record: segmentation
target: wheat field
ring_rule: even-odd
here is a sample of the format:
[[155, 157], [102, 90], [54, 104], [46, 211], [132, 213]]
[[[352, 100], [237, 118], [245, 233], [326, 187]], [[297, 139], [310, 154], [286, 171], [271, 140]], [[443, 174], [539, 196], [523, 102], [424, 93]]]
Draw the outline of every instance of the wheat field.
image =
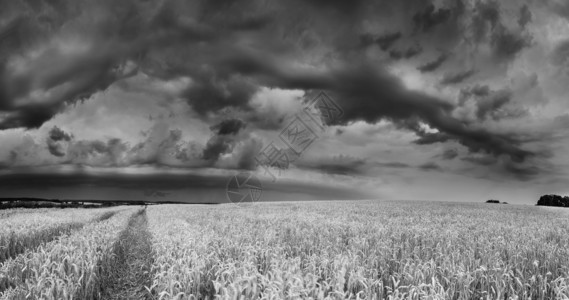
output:
[[159, 297], [181, 299], [433, 299], [569, 299], [569, 215], [563, 210], [532, 207], [476, 204], [366, 201], [362, 202], [265, 203], [246, 207], [190, 207], [168, 206], [155, 207], [148, 213], [157, 256], [154, 266], [155, 275], [152, 289]]
[[[114, 214], [102, 217], [103, 211], [94, 210], [86, 225], [37, 246], [32, 245], [23, 253], [0, 263], [0, 299], [569, 299], [569, 210], [529, 206], [407, 201], [337, 201], [321, 202], [258, 203], [247, 206], [225, 205], [155, 205], [146, 209], [128, 208], [114, 208]], [[14, 214], [10, 217], [22, 218], [26, 215]]]

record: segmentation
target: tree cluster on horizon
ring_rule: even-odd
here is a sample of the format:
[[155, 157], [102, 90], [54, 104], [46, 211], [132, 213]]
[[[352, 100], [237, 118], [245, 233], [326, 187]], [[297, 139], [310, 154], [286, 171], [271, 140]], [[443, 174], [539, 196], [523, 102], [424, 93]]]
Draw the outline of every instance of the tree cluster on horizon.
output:
[[537, 203], [538, 206], [550, 206], [565, 207], [569, 207], [569, 197], [567, 196], [563, 196], [552, 194], [548, 194], [550, 195], [545, 195], [541, 196]]

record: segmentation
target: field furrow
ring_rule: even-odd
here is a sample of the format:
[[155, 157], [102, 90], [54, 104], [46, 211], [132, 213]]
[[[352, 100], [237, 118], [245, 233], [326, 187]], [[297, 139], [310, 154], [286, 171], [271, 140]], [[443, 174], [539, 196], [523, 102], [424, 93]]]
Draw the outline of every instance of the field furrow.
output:
[[152, 274], [150, 269], [153, 263], [153, 253], [151, 243], [151, 238], [147, 227], [147, 219], [145, 211], [141, 210], [140, 212], [132, 216], [127, 227], [121, 234], [113, 247], [113, 252], [112, 267], [108, 268], [109, 272], [105, 274], [104, 282], [103, 286], [102, 299], [119, 299], [123, 300], [132, 299], [152, 299], [152, 296], [145, 287], [150, 287], [152, 279]]
[[0, 289], [4, 289], [0, 299], [100, 299], [102, 289], [101, 274], [107, 272], [106, 268], [112, 267], [110, 261], [113, 257], [113, 246], [122, 231], [126, 228], [129, 218], [133, 213], [134, 209], [125, 209], [114, 215], [107, 214], [99, 215], [102, 221], [85, 224], [82, 228], [51, 242], [42, 245], [33, 251], [28, 250], [15, 258], [5, 261], [0, 267]]
[[81, 228], [86, 224], [105, 220], [113, 216], [117, 210], [115, 207], [110, 209], [96, 210], [80, 210], [80, 209], [68, 211], [55, 210], [17, 215], [14, 215], [8, 218], [0, 220], [0, 263], [12, 258], [28, 250], [32, 250], [42, 244], [52, 241], [60, 236]]

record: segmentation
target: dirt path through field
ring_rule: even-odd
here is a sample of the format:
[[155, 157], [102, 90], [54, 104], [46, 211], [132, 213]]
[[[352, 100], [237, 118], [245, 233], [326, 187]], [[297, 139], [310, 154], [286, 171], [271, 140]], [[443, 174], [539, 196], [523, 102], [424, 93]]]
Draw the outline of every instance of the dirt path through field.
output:
[[152, 275], [150, 270], [153, 260], [153, 254], [151, 244], [151, 236], [148, 230], [146, 212], [142, 210], [131, 218], [126, 230], [122, 232], [114, 248], [114, 253], [116, 256], [116, 262], [108, 276], [102, 299], [151, 299], [151, 296], [145, 288], [145, 286], [150, 286], [152, 279]]

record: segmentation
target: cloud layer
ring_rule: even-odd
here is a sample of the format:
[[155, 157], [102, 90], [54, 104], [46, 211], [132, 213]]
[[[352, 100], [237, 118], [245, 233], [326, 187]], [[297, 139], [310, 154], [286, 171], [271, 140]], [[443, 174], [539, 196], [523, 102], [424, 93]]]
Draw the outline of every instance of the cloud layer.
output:
[[[5, 141], [2, 151], [4, 169], [45, 165], [83, 165], [114, 168], [145, 166], [183, 168], [256, 169], [255, 155], [278, 136], [279, 132], [317, 91], [326, 91], [344, 111], [343, 117], [327, 125], [329, 130], [319, 141], [323, 156], [318, 159], [305, 158], [291, 165], [295, 169], [326, 174], [376, 178], [382, 176], [381, 170], [460, 174], [464, 176], [494, 176], [516, 180], [532, 180], [546, 174], [552, 178], [560, 176], [555, 165], [565, 144], [566, 107], [562, 100], [569, 74], [566, 6], [557, 0], [543, 1], [444, 0], [440, 1], [325, 1], [315, 0], [265, 1], [224, 0], [220, 1], [97, 1], [84, 0], [71, 2], [47, 1], [12, 1], [0, 4], [0, 128]], [[431, 156], [406, 164], [407, 157], [379, 158], [376, 126], [388, 122], [389, 130], [382, 132], [397, 144], [401, 135], [407, 146]], [[371, 150], [361, 150], [357, 144], [367, 144]], [[388, 150], [398, 152], [399, 144]], [[365, 123], [369, 131], [359, 131]]]

